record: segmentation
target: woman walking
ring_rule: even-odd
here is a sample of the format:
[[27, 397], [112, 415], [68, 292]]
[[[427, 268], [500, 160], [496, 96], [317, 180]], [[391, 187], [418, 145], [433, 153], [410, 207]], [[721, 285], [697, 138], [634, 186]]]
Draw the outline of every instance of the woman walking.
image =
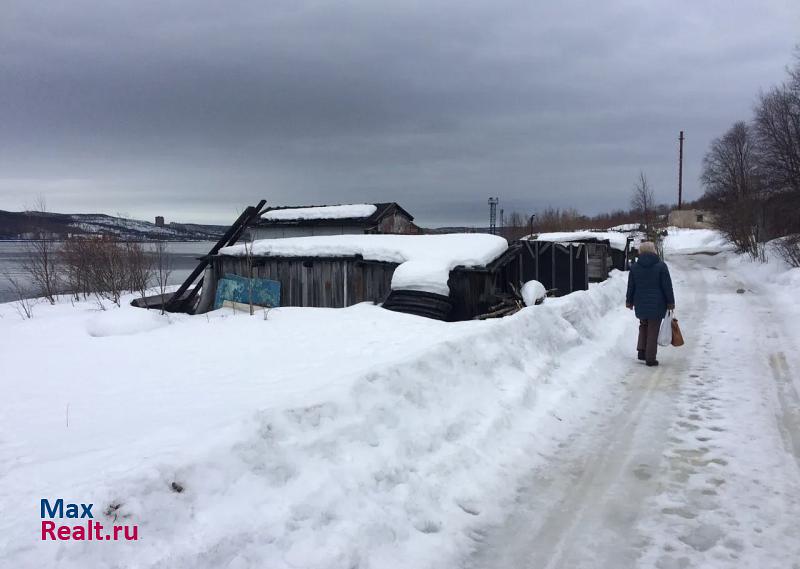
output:
[[626, 308], [635, 309], [635, 315], [640, 321], [637, 348], [639, 360], [644, 360], [647, 366], [657, 366], [657, 342], [660, 325], [668, 310], [674, 310], [675, 302], [671, 278], [667, 265], [657, 256], [654, 242], [644, 242], [640, 244], [638, 261], [630, 267], [626, 299]]

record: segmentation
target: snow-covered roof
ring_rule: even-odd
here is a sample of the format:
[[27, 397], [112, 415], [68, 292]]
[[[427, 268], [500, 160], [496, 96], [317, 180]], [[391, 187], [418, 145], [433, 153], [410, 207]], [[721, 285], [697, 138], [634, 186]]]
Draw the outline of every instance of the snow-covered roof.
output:
[[278, 221], [311, 220], [334, 219], [343, 219], [366, 218], [374, 214], [377, 210], [377, 206], [373, 204], [347, 204], [343, 205], [319, 206], [306, 207], [273, 209], [266, 212], [261, 216], [261, 220]]
[[[367, 234], [359, 235], [315, 236], [258, 240], [252, 243], [252, 254], [256, 256], [299, 257], [351, 257], [357, 255], [369, 260], [400, 263], [393, 275], [392, 290], [417, 290], [449, 295], [448, 280], [450, 271], [457, 266], [475, 267], [484, 266], [503, 254], [508, 248], [507, 240], [499, 236], [484, 234], [400, 235], [389, 234]], [[246, 254], [244, 244], [221, 248], [219, 255], [242, 256]]]
[[534, 237], [528, 237], [533, 240], [552, 242], [572, 242], [595, 239], [598, 240], [609, 240], [611, 248], [618, 250], [624, 251], [627, 243], [627, 237], [624, 233], [617, 232], [574, 231], [576, 232], [563, 232], [541, 233]]
[[641, 225], [638, 223], [629, 223], [627, 224], [623, 224], [614, 226], [609, 228], [609, 231], [620, 231], [624, 232], [637, 231]]

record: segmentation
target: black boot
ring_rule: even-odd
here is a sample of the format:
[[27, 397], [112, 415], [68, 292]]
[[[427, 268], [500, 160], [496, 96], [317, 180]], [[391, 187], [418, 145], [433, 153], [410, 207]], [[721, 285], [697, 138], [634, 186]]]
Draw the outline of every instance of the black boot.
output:
[[658, 366], [659, 364], [660, 363], [656, 360], [652, 360], [654, 361], [647, 361], [646, 364], [649, 367]]

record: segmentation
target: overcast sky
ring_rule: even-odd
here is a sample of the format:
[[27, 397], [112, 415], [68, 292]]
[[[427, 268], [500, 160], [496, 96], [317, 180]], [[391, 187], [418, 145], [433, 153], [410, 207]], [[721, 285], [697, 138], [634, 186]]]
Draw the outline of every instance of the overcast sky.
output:
[[3, 0], [0, 4], [0, 209], [21, 210], [41, 194], [52, 211], [122, 213], [149, 220], [158, 213], [177, 221], [230, 222], [244, 206], [264, 198], [274, 205], [398, 201], [424, 225], [487, 222], [487, 197], [498, 195], [503, 209], [529, 212], [551, 205], [592, 213], [628, 206], [631, 188], [640, 169], [646, 172], [662, 201], [677, 201], [677, 132], [686, 130], [685, 187], [688, 199], [700, 196], [699, 167], [706, 145], [736, 120], [749, 118], [758, 91], [782, 80], [800, 37], [800, 0], [619, 1], [470, 0], [334, 1], [272, 0], [254, 1], [59, 1]]

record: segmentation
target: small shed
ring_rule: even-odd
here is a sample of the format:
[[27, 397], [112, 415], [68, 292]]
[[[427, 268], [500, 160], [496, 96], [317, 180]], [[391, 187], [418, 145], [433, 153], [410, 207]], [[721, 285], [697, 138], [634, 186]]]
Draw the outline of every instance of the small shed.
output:
[[[211, 260], [212, 274], [209, 280], [214, 284], [227, 275], [271, 280], [280, 283], [281, 306], [341, 308], [362, 302], [382, 303], [388, 309], [452, 321], [470, 319], [486, 311], [496, 298], [497, 293], [510, 289], [509, 282], [520, 285], [516, 279], [506, 281], [515, 256], [506, 254], [509, 248], [505, 238], [485, 234], [447, 234], [443, 235], [350, 235], [268, 239], [221, 249]], [[216, 294], [210, 285], [204, 295]]]
[[250, 235], [254, 240], [327, 235], [390, 234], [419, 234], [419, 228], [414, 224], [412, 215], [394, 201], [384, 203], [280, 207], [268, 208], [250, 228]]
[[575, 232], [566, 232], [544, 233], [531, 236], [527, 239], [536, 242], [559, 243], [573, 243], [586, 245], [588, 262], [588, 278], [590, 282], [599, 282], [606, 279], [611, 269], [627, 270], [629, 266], [629, 257], [632, 238], [623, 232], [609, 231], [605, 232], [593, 231], [577, 231]]

